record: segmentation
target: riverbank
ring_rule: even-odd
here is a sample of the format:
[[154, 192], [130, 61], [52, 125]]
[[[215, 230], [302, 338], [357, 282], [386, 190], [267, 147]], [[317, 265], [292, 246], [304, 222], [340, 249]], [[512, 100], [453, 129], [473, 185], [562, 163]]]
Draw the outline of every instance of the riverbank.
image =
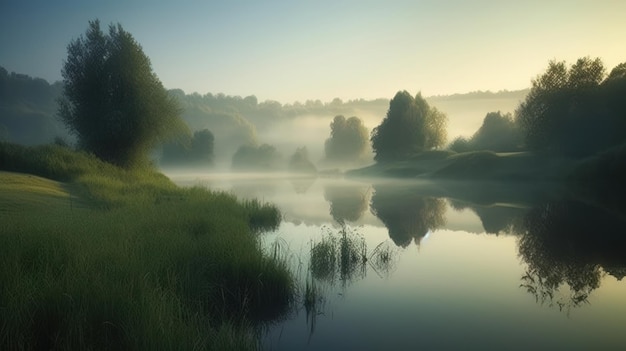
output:
[[427, 151], [419, 154], [408, 160], [374, 164], [370, 166], [346, 172], [346, 176], [357, 177], [383, 177], [461, 180], [500, 181], [535, 181], [558, 180], [562, 179], [574, 169], [575, 161], [564, 159], [553, 159], [534, 155], [527, 152], [505, 153], [496, 153], [489, 151], [482, 151], [462, 153], [457, 153], [446, 151]]
[[179, 188], [163, 175], [150, 168], [129, 171], [104, 163], [89, 155], [54, 145], [29, 147], [0, 143], [0, 209], [2, 228], [0, 240], [0, 349], [256, 349], [258, 342], [250, 329], [255, 323], [275, 317], [288, 309], [295, 296], [294, 280], [282, 258], [263, 252], [256, 237], [256, 232], [277, 227], [282, 216], [275, 206], [254, 201], [239, 201], [232, 195], [210, 191], [203, 188]]
[[431, 179], [497, 181], [549, 181], [587, 183], [591, 182], [616, 183], [620, 182], [626, 174], [626, 165], [623, 161], [626, 156], [626, 143], [604, 151], [593, 156], [581, 159], [549, 156], [534, 154], [529, 152], [497, 153], [489, 151], [482, 151], [459, 153], [448, 151], [429, 151], [423, 152], [407, 160], [390, 162], [380, 162], [363, 168], [347, 171], [345, 175], [355, 177], [416, 178]]

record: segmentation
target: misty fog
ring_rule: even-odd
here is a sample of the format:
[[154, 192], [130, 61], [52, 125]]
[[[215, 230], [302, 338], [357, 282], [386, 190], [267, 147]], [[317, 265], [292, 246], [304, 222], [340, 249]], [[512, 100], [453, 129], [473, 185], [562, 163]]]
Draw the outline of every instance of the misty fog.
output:
[[[300, 114], [296, 113], [292, 116], [268, 119], [255, 123], [255, 115], [248, 116], [244, 113], [243, 120], [247, 117], [251, 125], [255, 126], [254, 134], [258, 144], [268, 144], [274, 146], [283, 157], [287, 157], [300, 147], [307, 147], [311, 161], [318, 165], [323, 164], [325, 156], [324, 151], [324, 143], [330, 136], [330, 125], [334, 117], [339, 114], [332, 111], [321, 109], [318, 113], [304, 112]], [[493, 111], [500, 111], [513, 113], [528, 91], [526, 90], [516, 92], [459, 94], [450, 96], [439, 96], [427, 98], [427, 102], [448, 116], [448, 142], [459, 136], [469, 137], [479, 129], [486, 114]], [[380, 103], [357, 106], [347, 102], [341, 112], [346, 117], [356, 116], [360, 119], [370, 132], [384, 120], [388, 107], [388, 99]], [[228, 170], [231, 164], [232, 155], [238, 146], [232, 142], [243, 142], [241, 138], [233, 138], [229, 135], [222, 136], [217, 132], [216, 137], [216, 165], [218, 169]], [[373, 161], [371, 151], [366, 160]], [[282, 107], [288, 108], [289, 104]], [[248, 128], [248, 122], [244, 126]]]

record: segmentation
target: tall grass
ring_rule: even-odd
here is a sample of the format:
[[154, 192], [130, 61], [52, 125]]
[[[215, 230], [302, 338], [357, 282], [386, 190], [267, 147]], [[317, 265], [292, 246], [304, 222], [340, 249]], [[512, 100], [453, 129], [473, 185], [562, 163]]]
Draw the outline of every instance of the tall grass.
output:
[[337, 279], [344, 285], [355, 279], [365, 277], [369, 265], [380, 277], [390, 274], [395, 267], [398, 252], [395, 246], [386, 241], [382, 242], [369, 252], [364, 238], [355, 230], [344, 225], [337, 233], [328, 229], [319, 242], [312, 243], [310, 254], [309, 271], [313, 279], [333, 284]]
[[29, 148], [0, 143], [0, 170], [23, 172], [63, 181], [71, 195], [80, 198], [84, 206], [72, 206], [70, 202], [31, 207], [29, 211], [6, 211], [2, 213], [0, 240], [0, 349], [13, 350], [45, 349], [202, 350], [254, 349], [259, 347], [251, 328], [255, 323], [276, 317], [288, 309], [295, 296], [295, 282], [284, 260], [264, 253], [254, 232], [277, 226], [281, 215], [274, 206], [253, 201], [241, 203], [234, 196], [201, 188], [178, 188], [164, 176], [148, 168], [128, 171], [104, 163], [90, 156], [58, 146], [46, 146]]

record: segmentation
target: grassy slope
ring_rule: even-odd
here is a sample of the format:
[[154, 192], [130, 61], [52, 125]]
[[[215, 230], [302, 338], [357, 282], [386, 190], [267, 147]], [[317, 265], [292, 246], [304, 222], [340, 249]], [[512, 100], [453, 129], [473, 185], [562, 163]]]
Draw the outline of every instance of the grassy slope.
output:
[[70, 195], [67, 184], [32, 175], [0, 171], [0, 213], [7, 215], [10, 213], [35, 210], [43, 210], [47, 207], [56, 207], [70, 204]]
[[425, 152], [409, 160], [389, 163], [375, 164], [368, 167], [348, 172], [349, 176], [380, 177], [401, 177], [412, 178], [416, 177], [434, 179], [457, 180], [510, 181], [523, 180], [554, 180], [563, 178], [572, 167], [573, 163], [567, 160], [555, 160], [534, 156], [528, 153], [518, 153], [498, 154], [487, 151], [459, 153], [441, 152]]
[[[125, 171], [100, 162], [89, 156], [54, 146], [26, 148], [0, 143], [0, 169], [25, 172], [33, 174], [0, 173], [0, 301], [0, 349], [249, 349], [258, 346], [248, 328], [254, 321], [272, 317], [274, 312], [287, 309], [293, 295], [293, 280], [284, 263], [263, 253], [251, 229], [277, 225], [281, 216], [275, 208], [255, 202], [240, 203], [232, 196], [199, 188], [180, 189], [163, 176], [150, 170]], [[58, 180], [46, 179], [32, 174], [44, 175]]]

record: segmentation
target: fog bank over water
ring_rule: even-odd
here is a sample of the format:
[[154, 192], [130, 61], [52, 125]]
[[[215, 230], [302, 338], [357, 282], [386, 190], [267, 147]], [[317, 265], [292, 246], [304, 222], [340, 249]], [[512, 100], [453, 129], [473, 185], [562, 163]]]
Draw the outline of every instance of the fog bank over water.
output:
[[[251, 122], [256, 125], [257, 138], [259, 143], [273, 145], [285, 157], [293, 153], [296, 148], [305, 146], [309, 150], [310, 159], [318, 165], [324, 158], [324, 143], [330, 136], [330, 125], [334, 117], [341, 114], [347, 117], [356, 116], [361, 120], [370, 133], [373, 129], [377, 127], [386, 116], [390, 100], [380, 99], [369, 103], [347, 102], [337, 109], [329, 108], [323, 113], [313, 113], [297, 114], [292, 117], [255, 123], [254, 117], [250, 118]], [[519, 91], [494, 93], [488, 92], [478, 92], [445, 96], [437, 96], [425, 98], [430, 105], [447, 115], [448, 143], [459, 136], [470, 137], [480, 128], [487, 113], [497, 111], [513, 114], [520, 103], [526, 96], [528, 89]], [[224, 166], [228, 165], [229, 155], [223, 155]], [[372, 156], [370, 152], [366, 159], [372, 161]]]

